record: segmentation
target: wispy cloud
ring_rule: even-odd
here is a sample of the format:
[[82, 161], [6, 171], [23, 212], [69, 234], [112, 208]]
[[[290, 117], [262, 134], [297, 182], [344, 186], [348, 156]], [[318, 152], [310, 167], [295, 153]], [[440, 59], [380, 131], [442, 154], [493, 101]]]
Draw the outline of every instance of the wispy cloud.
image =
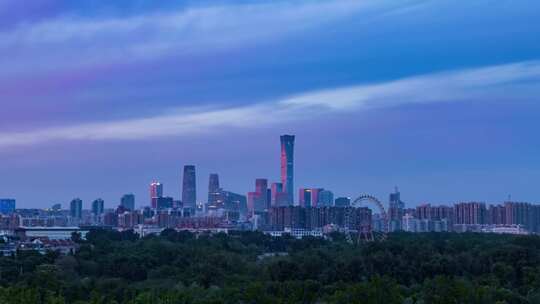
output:
[[177, 11], [134, 15], [129, 17], [83, 18], [76, 16], [64, 16], [33, 23], [24, 23], [6, 32], [0, 32], [0, 54], [10, 55], [2, 58], [16, 58], [20, 60], [0, 60], [3, 67], [0, 75], [24, 74], [29, 72], [28, 66], [33, 66], [32, 73], [42, 70], [43, 72], [65, 68], [77, 68], [99, 64], [123, 63], [158, 58], [167, 55], [178, 55], [193, 52], [215, 51], [217, 49], [234, 48], [240, 45], [259, 43], [322, 26], [331, 21], [354, 14], [360, 18], [366, 15], [381, 13], [407, 5], [406, 3], [398, 5], [385, 1], [375, 1], [335, 0], [329, 1], [279, 1], [209, 6], [188, 7]]
[[382, 83], [345, 87], [305, 93], [278, 100], [231, 108], [215, 107], [200, 109], [185, 108], [175, 109], [157, 116], [117, 121], [91, 123], [71, 126], [49, 128], [25, 132], [0, 133], [0, 147], [4, 148], [18, 146], [33, 145], [51, 141], [84, 140], [133, 140], [153, 138], [163, 136], [178, 136], [220, 131], [242, 127], [253, 128], [329, 115], [355, 111], [359, 112], [377, 107], [389, 107], [405, 104], [443, 102], [466, 100], [475, 100], [480, 101], [493, 98], [500, 98], [511, 101], [523, 97], [539, 96], [540, 90], [540, 61], [530, 61], [519, 63], [425, 75]]

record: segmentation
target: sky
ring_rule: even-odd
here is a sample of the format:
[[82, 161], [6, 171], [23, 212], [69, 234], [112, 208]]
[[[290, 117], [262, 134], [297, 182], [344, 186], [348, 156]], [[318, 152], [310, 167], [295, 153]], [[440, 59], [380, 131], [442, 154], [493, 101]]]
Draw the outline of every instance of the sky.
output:
[[540, 203], [540, 140], [540, 26], [538, 1], [481, 0], [469, 1], [302, 0], [208, 1], [116, 1], [0, 0], [0, 197], [16, 198], [18, 208], [47, 207], [60, 202], [66, 208], [72, 198], [82, 197], [86, 209], [94, 199], [103, 198], [107, 207], [115, 207], [124, 193], [135, 193], [137, 205], [148, 205], [148, 185], [153, 179], [163, 182], [165, 195], [180, 198], [182, 167], [188, 164], [197, 165], [198, 201], [206, 201], [209, 173], [219, 173], [222, 188], [242, 194], [254, 190], [255, 178], [268, 178], [270, 182], [279, 181], [279, 134], [295, 134], [295, 187], [320, 187], [334, 191], [336, 196], [356, 196], [366, 193], [387, 201], [389, 192], [398, 186], [407, 205], [452, 203], [460, 201], [502, 202], [507, 199]]

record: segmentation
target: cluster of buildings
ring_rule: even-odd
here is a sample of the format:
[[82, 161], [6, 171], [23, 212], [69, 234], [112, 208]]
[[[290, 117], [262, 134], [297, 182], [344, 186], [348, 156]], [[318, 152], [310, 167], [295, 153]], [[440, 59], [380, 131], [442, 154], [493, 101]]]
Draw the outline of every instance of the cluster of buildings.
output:
[[[414, 208], [405, 209], [403, 204], [392, 203], [392, 194], [389, 211], [389, 226], [390, 231], [395, 231], [399, 230], [411, 232], [439, 232], [443, 231], [466, 232], [482, 232], [505, 233], [519, 234], [540, 233], [540, 205], [523, 202], [516, 202], [508, 201], [501, 204], [487, 204], [483, 202], [462, 202], [451, 205], [440, 205], [422, 204]], [[400, 195], [397, 191], [393, 196]]]
[[423, 204], [413, 208], [407, 208], [397, 189], [389, 195], [388, 208], [374, 212], [366, 206], [360, 206], [347, 197], [335, 197], [332, 191], [319, 187], [303, 187], [299, 189], [295, 201], [294, 172], [294, 150], [295, 136], [284, 135], [280, 137], [281, 148], [280, 181], [271, 182], [265, 178], [256, 178], [254, 190], [244, 195], [221, 188], [219, 175], [215, 172], [208, 177], [208, 197], [203, 201], [197, 199], [196, 166], [184, 165], [181, 197], [177, 199], [164, 195], [164, 185], [157, 180], [150, 182], [148, 198], [137, 208], [134, 194], [124, 194], [115, 208], [106, 208], [104, 200], [99, 198], [91, 202], [88, 209], [83, 209], [83, 201], [78, 198], [72, 199], [67, 210], [57, 203], [48, 209], [16, 209], [15, 199], [0, 199], [0, 236], [12, 236], [22, 242], [35, 242], [30, 246], [51, 245], [51, 240], [68, 239], [73, 232], [83, 233], [96, 227], [123, 230], [132, 229], [141, 235], [159, 232], [165, 228], [186, 229], [193, 231], [261, 230], [273, 235], [288, 233], [298, 236], [319, 235], [333, 231], [379, 231], [438, 232], [449, 231], [464, 232], [468, 231], [504, 233], [540, 233], [540, 206], [528, 203], [512, 202], [490, 205], [478, 202], [465, 202], [452, 205], [439, 205]]

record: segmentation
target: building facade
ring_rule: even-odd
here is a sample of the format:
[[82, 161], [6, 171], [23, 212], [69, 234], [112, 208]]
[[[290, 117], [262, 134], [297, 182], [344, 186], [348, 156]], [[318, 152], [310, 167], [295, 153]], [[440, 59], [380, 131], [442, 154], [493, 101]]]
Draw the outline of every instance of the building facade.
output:
[[349, 207], [351, 204], [351, 198], [349, 197], [339, 197], [335, 199], [334, 205], [337, 207]]
[[221, 190], [219, 180], [219, 175], [214, 173], [209, 176], [208, 192], [207, 209], [211, 209], [213, 208], [218, 209], [222, 206], [222, 201], [220, 201], [221, 195]]
[[75, 219], [81, 219], [82, 217], [82, 200], [78, 198], [74, 199], [70, 202], [70, 216]]
[[372, 214], [370, 209], [366, 207], [357, 208], [351, 207], [334, 207], [306, 208], [299, 206], [288, 206], [284, 207], [274, 207], [269, 210], [270, 229], [274, 231], [283, 231], [289, 229], [301, 229], [310, 230], [321, 229], [328, 225], [335, 225], [343, 229], [352, 230], [358, 230], [365, 226], [370, 226], [372, 219]]
[[326, 190], [321, 190], [318, 196], [318, 206], [323, 207], [329, 207], [334, 206], [334, 195], [332, 191]]
[[295, 135], [283, 135], [280, 137], [281, 143], [281, 182], [283, 186], [284, 192], [287, 193], [288, 203], [291, 206], [294, 202], [294, 149]]
[[150, 190], [149, 188], [151, 204], [152, 208], [157, 208], [157, 204], [158, 198], [163, 197], [163, 184], [162, 184], [159, 182], [155, 181], [150, 184]]
[[104, 200], [100, 198], [95, 200], [92, 203], [92, 214], [95, 216], [99, 216], [104, 213]]
[[195, 210], [197, 206], [196, 205], [196, 170], [194, 165], [184, 165], [183, 175], [182, 194], [182, 199], [183, 207], [188, 209]]
[[0, 214], [8, 215], [14, 212], [16, 208], [16, 200], [14, 199], [0, 199]]
[[487, 211], [485, 203], [477, 202], [463, 202], [454, 205], [455, 224], [462, 225], [481, 225], [487, 223]]
[[255, 180], [255, 192], [248, 192], [247, 199], [248, 211], [250, 214], [254, 214], [264, 212], [270, 207], [271, 193], [271, 189], [268, 189], [268, 183], [267, 179], [259, 178]]
[[131, 211], [135, 210], [135, 195], [133, 194], [126, 194], [122, 196], [120, 205], [124, 207], [126, 209]]

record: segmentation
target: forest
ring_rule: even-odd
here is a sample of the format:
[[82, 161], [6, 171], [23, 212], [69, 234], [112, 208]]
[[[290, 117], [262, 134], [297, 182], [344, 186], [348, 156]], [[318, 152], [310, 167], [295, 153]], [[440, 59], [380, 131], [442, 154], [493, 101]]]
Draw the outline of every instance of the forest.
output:
[[77, 239], [81, 247], [70, 256], [51, 252], [43, 255], [35, 252], [25, 251], [12, 256], [0, 257], [0, 303], [18, 304], [37, 303], [119, 304], [166, 303], [365, 303], [540, 303], [540, 237], [486, 234], [428, 233], [392, 233], [385, 242], [349, 243], [343, 234], [333, 232], [328, 239], [310, 238], [273, 237], [257, 232], [241, 232], [200, 235], [168, 229], [157, 235], [140, 238], [132, 231], [95, 230], [87, 234], [86, 240]]

